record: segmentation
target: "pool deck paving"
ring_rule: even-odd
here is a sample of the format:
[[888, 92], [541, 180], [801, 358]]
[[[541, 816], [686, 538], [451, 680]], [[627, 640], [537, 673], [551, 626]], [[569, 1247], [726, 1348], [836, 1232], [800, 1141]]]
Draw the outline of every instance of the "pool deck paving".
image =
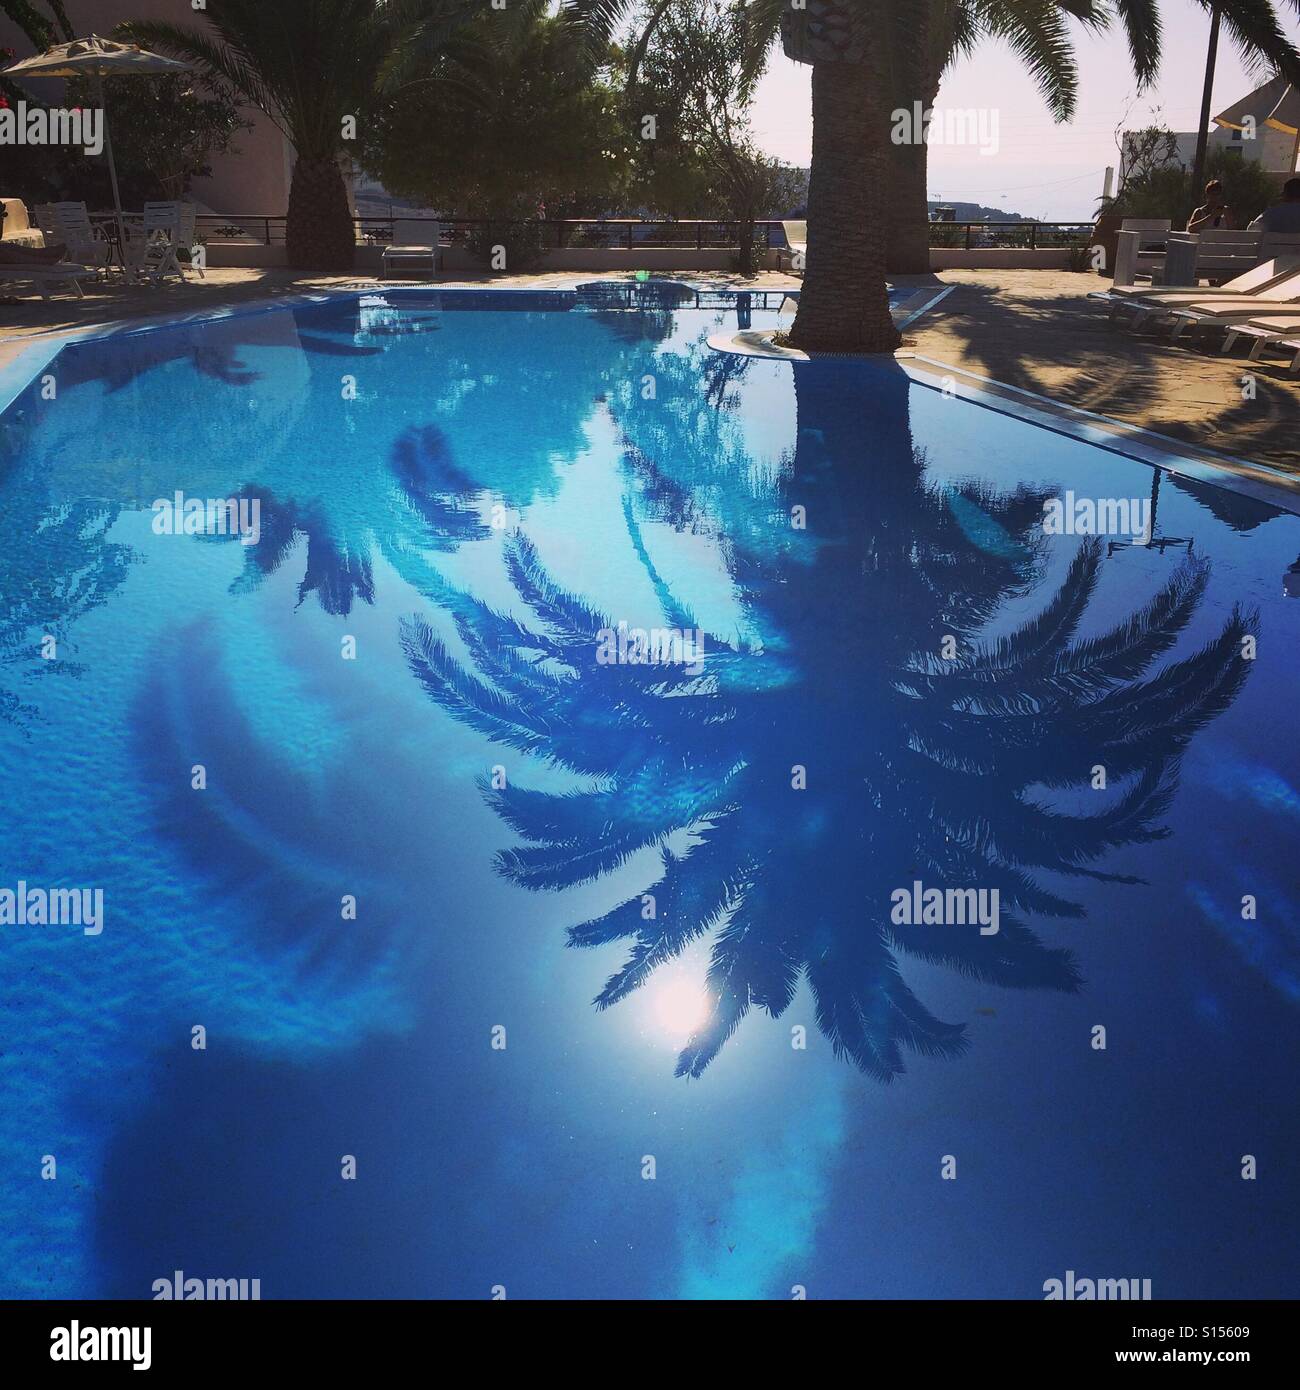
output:
[[[1036, 270], [954, 270], [894, 281], [917, 292], [907, 311], [948, 290], [935, 307], [905, 328], [905, 351], [928, 364], [936, 363], [1034, 395], [1053, 406], [1083, 410], [1178, 441], [1194, 454], [1203, 451], [1263, 465], [1275, 485], [1300, 496], [1300, 375], [1289, 372], [1289, 357], [1249, 363], [1242, 352], [1226, 356], [1217, 351], [1223, 335], [1176, 344], [1152, 332], [1136, 335], [1110, 325], [1103, 307], [1085, 297], [1110, 283], [1092, 273]], [[379, 284], [365, 276], [310, 276], [279, 270], [212, 268], [205, 279], [141, 288], [96, 286], [82, 300], [67, 295], [0, 308], [0, 371], [46, 334], [88, 332], [108, 324], [137, 324], [162, 316], [193, 316], [327, 289]], [[555, 287], [581, 281], [628, 276], [566, 273], [439, 280], [442, 286]], [[798, 287], [798, 279], [770, 271], [748, 280], [715, 272], [663, 275], [684, 282], [769, 290]]]

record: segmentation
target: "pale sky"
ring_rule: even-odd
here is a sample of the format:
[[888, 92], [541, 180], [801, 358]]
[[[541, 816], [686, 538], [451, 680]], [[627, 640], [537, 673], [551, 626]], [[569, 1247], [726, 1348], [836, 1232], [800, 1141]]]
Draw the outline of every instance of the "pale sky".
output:
[[[1094, 215], [1106, 166], [1119, 163], [1113, 131], [1137, 92], [1122, 32], [1117, 29], [1099, 38], [1079, 32], [1080, 93], [1077, 116], [1071, 125], [1056, 125], [1050, 118], [1035, 87], [1014, 56], [1002, 45], [986, 44], [949, 74], [937, 102], [939, 108], [997, 107], [999, 152], [984, 157], [977, 148], [930, 147], [930, 197], [975, 202], [1049, 220], [1089, 219]], [[1197, 0], [1163, 0], [1164, 39], [1162, 71], [1156, 84], [1139, 100], [1126, 124], [1130, 129], [1151, 123], [1154, 109], [1159, 107], [1159, 123], [1176, 131], [1193, 131], [1197, 127], [1210, 19]], [[753, 114], [755, 132], [764, 150], [801, 167], [809, 163], [811, 138], [809, 70], [775, 55], [759, 90]], [[1246, 76], [1229, 40], [1221, 44], [1212, 111], [1222, 110], [1258, 84]], [[1300, 45], [1300, 19], [1285, 5], [1287, 33]]]

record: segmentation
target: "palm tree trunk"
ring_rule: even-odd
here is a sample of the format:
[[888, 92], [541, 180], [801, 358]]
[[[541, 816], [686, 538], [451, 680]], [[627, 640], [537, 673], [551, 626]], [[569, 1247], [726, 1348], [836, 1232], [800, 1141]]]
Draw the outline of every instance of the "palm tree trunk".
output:
[[[891, 108], [914, 113], [918, 105], [922, 114], [931, 108], [937, 96], [943, 70], [951, 56], [951, 31], [952, 5], [936, 5], [933, 0], [912, 0], [904, 17], [899, 9], [891, 13]], [[929, 272], [928, 191], [928, 146], [922, 138], [923, 131], [912, 127], [913, 142], [890, 145], [890, 180], [886, 205], [889, 235], [887, 271], [897, 274], [923, 274]]]
[[315, 271], [346, 272], [352, 269], [355, 250], [355, 233], [342, 172], [335, 157], [305, 157], [300, 155], [295, 164], [291, 183], [286, 232], [287, 257], [290, 267]]
[[747, 210], [742, 216], [739, 232], [738, 274], [748, 278], [755, 274], [755, 247], [756, 235], [754, 218], [752, 210]]
[[922, 143], [891, 146], [890, 175], [887, 204], [889, 235], [886, 267], [890, 274], [925, 274], [930, 270], [928, 186], [928, 145]]
[[890, 313], [885, 278], [885, 227], [882, 216], [890, 131], [879, 64], [869, 59], [863, 62], [814, 62], [812, 69], [813, 144], [809, 187], [807, 268], [789, 340], [792, 346], [808, 351], [874, 353], [892, 352], [901, 340]]

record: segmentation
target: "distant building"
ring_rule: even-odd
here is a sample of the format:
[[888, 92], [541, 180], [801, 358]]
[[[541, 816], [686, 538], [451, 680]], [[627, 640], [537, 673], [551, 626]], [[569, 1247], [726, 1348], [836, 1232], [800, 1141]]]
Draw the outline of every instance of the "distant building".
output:
[[[1280, 177], [1288, 176], [1296, 170], [1296, 140], [1295, 135], [1268, 125], [1264, 119], [1274, 102], [1270, 91], [1278, 84], [1272, 79], [1238, 102], [1233, 109], [1247, 109], [1256, 103], [1263, 114], [1254, 124], [1253, 139], [1248, 129], [1232, 128], [1219, 124], [1212, 125], [1208, 138], [1207, 151], [1219, 151], [1261, 164], [1265, 171]], [[1167, 163], [1176, 163], [1189, 171], [1194, 165], [1198, 137], [1196, 132], [1174, 133]], [[1121, 148], [1120, 183], [1127, 177], [1143, 132], [1124, 132]]]

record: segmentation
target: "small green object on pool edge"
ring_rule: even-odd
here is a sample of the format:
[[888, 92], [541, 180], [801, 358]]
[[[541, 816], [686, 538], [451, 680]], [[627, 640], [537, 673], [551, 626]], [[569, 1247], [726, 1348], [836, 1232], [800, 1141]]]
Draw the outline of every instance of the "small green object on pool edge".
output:
[[646, 282], [649, 278], [649, 272], [645, 269], [636, 271], [635, 277], [638, 282]]

